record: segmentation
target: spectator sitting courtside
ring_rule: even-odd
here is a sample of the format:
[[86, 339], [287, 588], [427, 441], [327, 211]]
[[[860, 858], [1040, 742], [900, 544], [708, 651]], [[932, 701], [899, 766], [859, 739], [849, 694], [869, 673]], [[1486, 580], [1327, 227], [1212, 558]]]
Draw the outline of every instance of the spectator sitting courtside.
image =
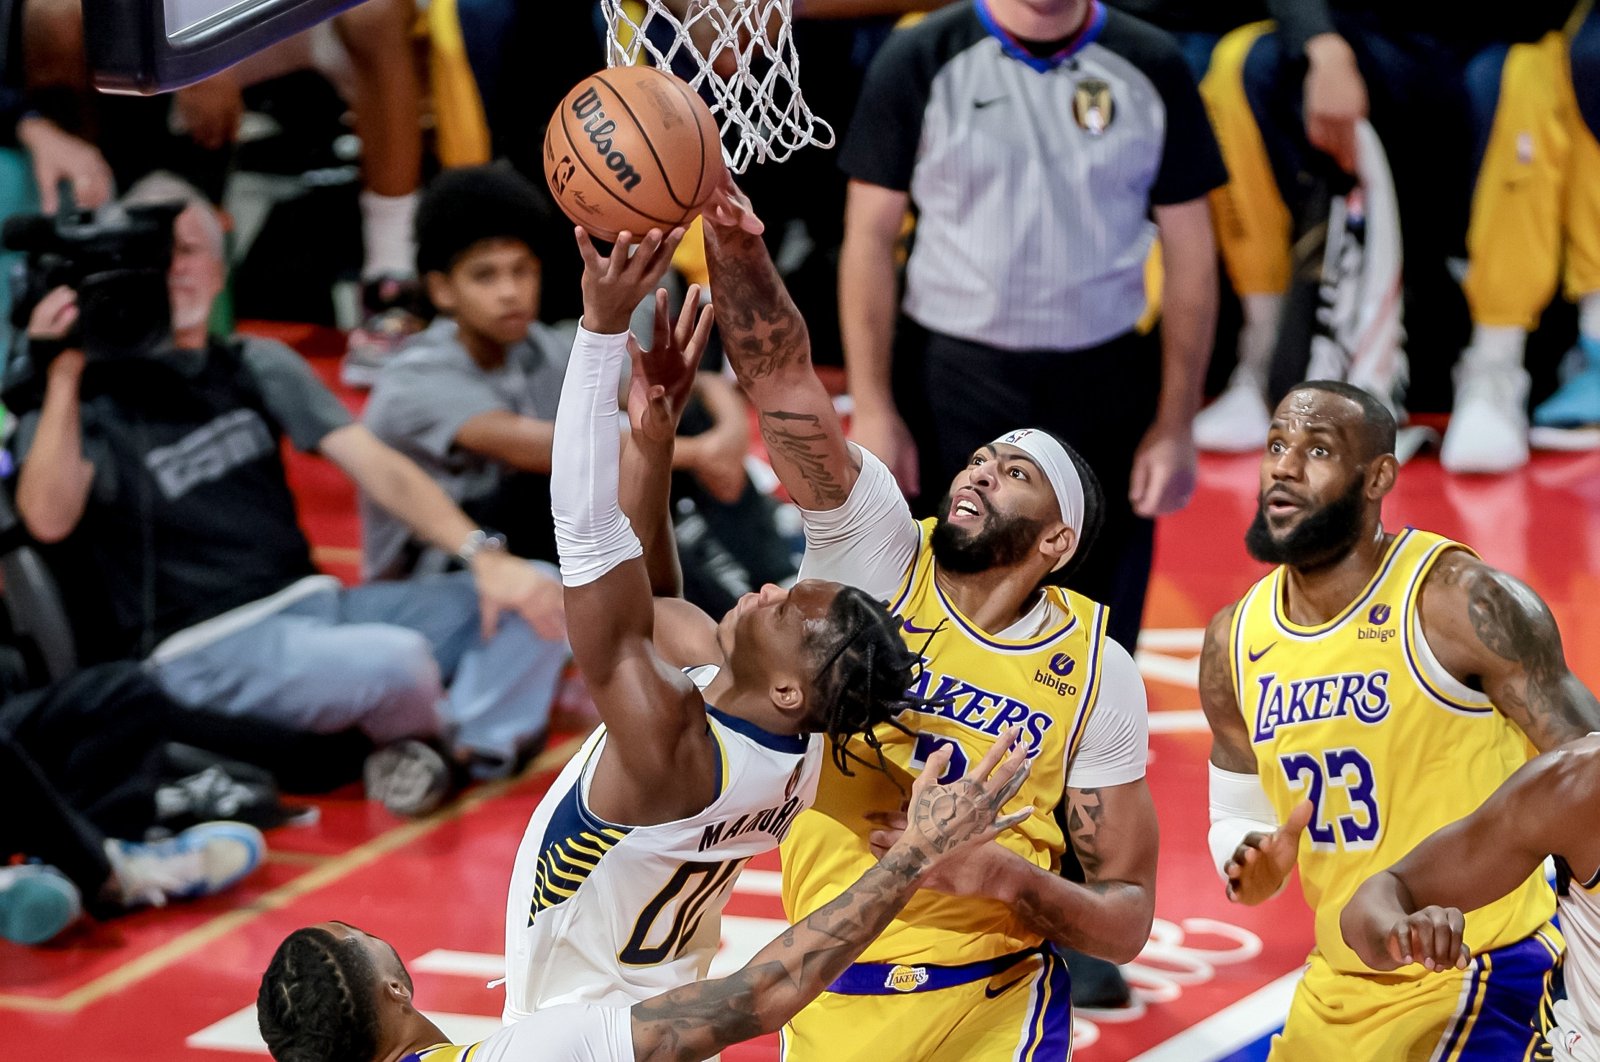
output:
[[[31, 370], [44, 377], [42, 406], [22, 415], [15, 451], [21, 461], [16, 504], [26, 528], [42, 543], [64, 543], [78, 558], [58, 579], [88, 573], [102, 599], [73, 610], [109, 615], [112, 631], [104, 644], [79, 647], [86, 658], [143, 658], [167, 692], [190, 708], [272, 721], [307, 732], [328, 733], [358, 726], [381, 750], [367, 761], [368, 792], [399, 812], [423, 812], [446, 792], [449, 769], [441, 756], [414, 739], [433, 741], [478, 775], [507, 771], [541, 738], [554, 689], [566, 659], [559, 581], [506, 551], [456, 507], [423, 472], [356, 423], [297, 355], [279, 343], [207, 334], [212, 303], [223, 288], [223, 232], [219, 218], [196, 191], [174, 178], [156, 176], [134, 187], [131, 202], [181, 202], [170, 272], [172, 340], [144, 356], [86, 363], [83, 352], [69, 349]], [[424, 540], [461, 557], [471, 571], [397, 583], [346, 588], [316, 570], [296, 515], [278, 449], [285, 434], [300, 449], [326, 456]], [[76, 295], [60, 287], [41, 300], [29, 325], [35, 356], [76, 321]]]

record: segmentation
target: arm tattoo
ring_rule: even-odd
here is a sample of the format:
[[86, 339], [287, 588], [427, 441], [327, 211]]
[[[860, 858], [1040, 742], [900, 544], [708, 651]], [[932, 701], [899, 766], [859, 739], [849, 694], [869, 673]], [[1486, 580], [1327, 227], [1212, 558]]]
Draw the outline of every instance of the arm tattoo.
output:
[[1558, 627], [1546, 604], [1530, 589], [1505, 574], [1479, 566], [1466, 581], [1468, 615], [1477, 640], [1498, 658], [1514, 663], [1521, 673], [1492, 689], [1498, 707], [1524, 726], [1528, 737], [1543, 751], [1589, 732], [1600, 717], [1593, 695], [1571, 675], [1564, 660]]
[[770, 453], [775, 457], [780, 457], [793, 466], [814, 496], [815, 506], [823, 508], [837, 508], [847, 500], [848, 492], [830, 466], [835, 435], [826, 429], [817, 415], [785, 410], [762, 410], [759, 414], [760, 431]]
[[651, 1045], [642, 1057], [650, 1062], [694, 1062], [730, 1045], [775, 1029], [836, 978], [887, 925], [914, 891], [925, 862], [920, 856], [892, 852], [837, 898], [792, 927], [741, 970], [725, 978], [698, 982], [635, 1005], [631, 1010], [636, 1042]]
[[1247, 727], [1240, 709], [1229, 657], [1233, 609], [1229, 608], [1212, 620], [1206, 632], [1199, 668], [1200, 699], [1213, 737], [1212, 761], [1220, 768], [1241, 773], [1253, 773], [1257, 769]]
[[1066, 824], [1070, 840], [1088, 877], [1093, 879], [1099, 871], [1103, 858], [1099, 848], [1099, 835], [1104, 813], [1098, 789], [1078, 789], [1068, 788], [1066, 792], [1067, 804]]
[[707, 234], [714, 246], [714, 253], [708, 256], [718, 324], [730, 361], [741, 384], [747, 386], [787, 367], [809, 362], [809, 340], [805, 323], [782, 282], [761, 239], [744, 232], [715, 231], [707, 225]]

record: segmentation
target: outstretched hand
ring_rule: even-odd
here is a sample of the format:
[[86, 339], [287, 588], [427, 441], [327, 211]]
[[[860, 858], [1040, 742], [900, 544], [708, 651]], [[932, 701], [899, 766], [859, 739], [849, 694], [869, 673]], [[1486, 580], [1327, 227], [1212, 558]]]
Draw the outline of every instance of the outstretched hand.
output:
[[681, 226], [665, 234], [659, 229], [651, 229], [633, 246], [635, 236], [627, 230], [619, 233], [610, 255], [601, 257], [586, 229], [575, 227], [574, 232], [584, 267], [581, 283], [583, 298], [583, 325], [590, 331], [603, 334], [617, 334], [628, 330], [635, 307], [656, 288], [669, 266], [685, 231]]
[[764, 231], [764, 224], [756, 215], [749, 199], [736, 185], [730, 173], [724, 168], [722, 178], [702, 205], [702, 216], [708, 224], [725, 229], [738, 229], [752, 235], [761, 235]]
[[936, 783], [950, 764], [951, 745], [943, 745], [929, 756], [911, 791], [907, 826], [890, 848], [908, 848], [923, 857], [928, 870], [955, 854], [984, 844], [1033, 815], [1031, 806], [1000, 818], [1000, 809], [1016, 794], [1030, 773], [1026, 745], [1017, 743], [1021, 730], [1013, 727], [1007, 730], [977, 765], [961, 778], [947, 784]]
[[694, 285], [689, 289], [677, 321], [672, 321], [668, 306], [668, 295], [664, 289], [657, 289], [653, 336], [650, 348], [646, 350], [630, 335], [628, 342], [632, 371], [627, 405], [630, 423], [634, 431], [646, 438], [659, 442], [671, 440], [692, 391], [696, 372], [709, 338], [715, 312], [711, 304], [700, 305], [700, 286]]
[[1223, 869], [1227, 879], [1226, 894], [1230, 900], [1247, 905], [1256, 905], [1272, 898], [1281, 890], [1297, 860], [1300, 836], [1309, 824], [1315, 809], [1311, 800], [1305, 800], [1295, 807], [1284, 824], [1270, 834], [1258, 832], [1249, 833], [1238, 846]]

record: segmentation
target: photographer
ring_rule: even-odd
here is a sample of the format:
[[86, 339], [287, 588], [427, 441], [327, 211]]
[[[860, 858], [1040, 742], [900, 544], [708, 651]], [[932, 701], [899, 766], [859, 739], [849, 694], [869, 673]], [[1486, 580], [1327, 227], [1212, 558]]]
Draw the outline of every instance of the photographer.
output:
[[[95, 318], [77, 343], [79, 293], [61, 286], [40, 298], [28, 328], [33, 373], [44, 375], [40, 407], [23, 415], [15, 448], [21, 467], [16, 502], [26, 528], [42, 543], [63, 543], [53, 565], [63, 583], [91, 584], [104, 600], [74, 608], [75, 618], [107, 614], [109, 631], [80, 653], [88, 657], [145, 657], [167, 692], [192, 708], [262, 718], [316, 733], [357, 726], [380, 745], [421, 737], [441, 740], [459, 765], [485, 776], [510, 770], [541, 736], [556, 683], [566, 660], [559, 580], [504, 551], [499, 541], [476, 527], [423, 472], [356, 423], [297, 355], [277, 342], [206, 334], [212, 303], [223, 288], [223, 232], [220, 220], [197, 192], [172, 177], [152, 177], [134, 188], [126, 204], [180, 201], [167, 277], [171, 314], [168, 338], [143, 351], [98, 353], [100, 329], [125, 328], [141, 307], [120, 305], [86, 280], [85, 316]], [[284, 435], [299, 449], [332, 459], [374, 501], [404, 521], [421, 538], [468, 561], [469, 572], [347, 589], [314, 569], [279, 457]], [[423, 812], [443, 795], [446, 765], [420, 744], [408, 741], [368, 760], [368, 789], [396, 811]]]

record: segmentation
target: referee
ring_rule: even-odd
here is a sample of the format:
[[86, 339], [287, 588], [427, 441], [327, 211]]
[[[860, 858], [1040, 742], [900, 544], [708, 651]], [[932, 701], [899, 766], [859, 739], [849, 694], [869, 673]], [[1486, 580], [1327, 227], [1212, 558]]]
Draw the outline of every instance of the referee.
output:
[[[931, 512], [941, 485], [979, 446], [1020, 422], [1055, 431], [1083, 455], [1106, 488], [1108, 507], [1103, 533], [1073, 581], [1074, 588], [1111, 606], [1110, 635], [1130, 648], [1136, 641], [1153, 550], [1153, 518], [1184, 506], [1193, 490], [1195, 457], [1191, 428], [1213, 339], [1217, 294], [1216, 250], [1206, 196], [1227, 177], [1191, 73], [1175, 41], [1164, 32], [1094, 0], [966, 0], [892, 35], [872, 64], [840, 160], [850, 179], [840, 277], [842, 340], [855, 406], [854, 437], [886, 460], [908, 492]], [[1163, 322], [1158, 335], [1138, 331], [1146, 307], [1145, 264], [1157, 232], [1163, 247]], [[908, 207], [918, 216], [902, 302], [897, 309], [896, 245]]]

